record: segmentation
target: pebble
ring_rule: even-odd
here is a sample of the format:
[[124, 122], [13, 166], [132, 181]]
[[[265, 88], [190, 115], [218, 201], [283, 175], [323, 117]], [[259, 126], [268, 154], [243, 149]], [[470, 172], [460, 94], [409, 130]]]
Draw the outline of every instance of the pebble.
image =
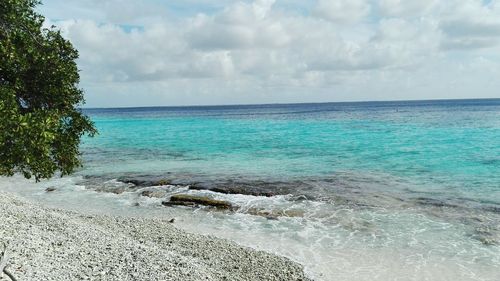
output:
[[[177, 228], [172, 224], [175, 219], [117, 217], [95, 215], [91, 216], [70, 211], [48, 208], [9, 193], [0, 193], [0, 242], [8, 242], [11, 255], [9, 267], [17, 280], [182, 280], [191, 281], [200, 280], [257, 280], [310, 281], [303, 271], [302, 266], [284, 257], [240, 246], [233, 242], [209, 236], [188, 233]], [[1, 281], [9, 280], [4, 277], [0, 277]]]

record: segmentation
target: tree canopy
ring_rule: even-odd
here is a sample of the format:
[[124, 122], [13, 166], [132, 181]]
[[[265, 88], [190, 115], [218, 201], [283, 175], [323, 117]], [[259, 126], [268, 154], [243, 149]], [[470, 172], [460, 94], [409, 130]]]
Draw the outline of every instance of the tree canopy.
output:
[[16, 173], [21, 173], [28, 178], [34, 176], [36, 180], [49, 178], [60, 170], [61, 176], [69, 174], [81, 165], [79, 149], [81, 137], [86, 134], [92, 136], [97, 132], [90, 119], [82, 113], [80, 108], [84, 103], [83, 91], [78, 86], [80, 78], [76, 62], [78, 53], [69, 41], [64, 38], [56, 27], [43, 28], [44, 18], [33, 9], [41, 2], [37, 0], [0, 0], [0, 175], [11, 176]]

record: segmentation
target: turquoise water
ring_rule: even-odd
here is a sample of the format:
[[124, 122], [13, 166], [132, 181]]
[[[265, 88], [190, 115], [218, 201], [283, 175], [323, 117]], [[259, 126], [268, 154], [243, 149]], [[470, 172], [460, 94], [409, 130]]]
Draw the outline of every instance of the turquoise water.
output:
[[[98, 137], [84, 139], [82, 146], [84, 167], [73, 176], [35, 184], [16, 177], [0, 180], [0, 187], [54, 206], [104, 213], [146, 216], [175, 217], [178, 226], [190, 231], [232, 239], [242, 244], [284, 255], [303, 264], [307, 273], [318, 280], [500, 280], [500, 99], [490, 100], [342, 103], [277, 105], [103, 109], [85, 109], [100, 131]], [[161, 206], [161, 202], [176, 193], [190, 193], [229, 201], [239, 209], [232, 212], [219, 212], [207, 209], [175, 208]], [[140, 196], [143, 190], [159, 192], [159, 199]], [[238, 189], [244, 194], [227, 194], [213, 191], [214, 187], [224, 190]], [[152, 186], [148, 182], [166, 178], [170, 184]], [[48, 194], [42, 190], [49, 185], [58, 189]], [[24, 188], [15, 187], [22, 181]]]
[[386, 177], [396, 177], [398, 181], [412, 184], [415, 190], [437, 192], [444, 196], [500, 203], [500, 100], [479, 100], [473, 101], [319, 104], [210, 107], [116, 109], [101, 109], [88, 111], [101, 133], [97, 138], [85, 140], [83, 147], [86, 164], [85, 173], [96, 174], [138, 172], [155, 175], [167, 172], [196, 174], [208, 176], [289, 180], [308, 178], [334, 178], [345, 173]]

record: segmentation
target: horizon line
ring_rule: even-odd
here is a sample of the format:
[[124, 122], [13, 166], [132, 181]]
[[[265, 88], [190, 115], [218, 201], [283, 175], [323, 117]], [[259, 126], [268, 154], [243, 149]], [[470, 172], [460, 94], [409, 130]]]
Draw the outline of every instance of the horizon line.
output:
[[193, 107], [218, 107], [245, 106], [255, 106], [278, 105], [284, 105], [319, 104], [331, 104], [364, 103], [373, 103], [396, 102], [429, 102], [444, 101], [442, 102], [451, 101], [460, 101], [483, 100], [500, 100], [500, 97], [488, 98], [461, 98], [453, 99], [455, 98], [445, 99], [440, 98], [438, 99], [415, 99], [403, 100], [405, 99], [397, 100], [377, 100], [355, 101], [357, 100], [349, 101], [340, 101], [318, 102], [292, 102], [288, 103], [284, 102], [268, 103], [252, 103], [230, 104], [213, 104], [205, 105], [201, 104], [187, 105], [166, 105], [144, 106], [128, 106], [106, 107], [81, 107], [81, 109], [122, 109], [145, 108], [170, 108]]

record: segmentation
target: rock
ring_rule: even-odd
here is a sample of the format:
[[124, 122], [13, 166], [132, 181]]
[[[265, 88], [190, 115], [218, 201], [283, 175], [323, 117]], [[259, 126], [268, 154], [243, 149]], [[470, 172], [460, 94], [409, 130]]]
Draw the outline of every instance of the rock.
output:
[[489, 212], [500, 214], [500, 207], [494, 206], [491, 206], [483, 208], [485, 210]]
[[169, 220], [169, 223], [174, 223], [175, 222], [175, 218], [173, 218]]
[[497, 240], [496, 242], [493, 238], [485, 237], [478, 237], [477, 240], [481, 242], [483, 245], [488, 246], [492, 246], [497, 245]]
[[199, 206], [195, 203], [191, 202], [187, 202], [175, 201], [176, 202], [168, 201], [164, 201], [163, 200], [162, 205], [167, 206], [183, 206], [192, 207], [196, 207]]
[[171, 182], [169, 180], [165, 179], [162, 179], [158, 181], [156, 185], [164, 186], [165, 185], [169, 185]]
[[207, 190], [218, 193], [227, 194], [240, 194], [244, 195], [261, 196], [270, 197], [275, 196], [275, 194], [271, 192], [257, 191], [248, 190], [242, 187], [205, 187], [198, 184], [193, 184], [189, 186], [190, 191], [191, 190]]
[[112, 193], [115, 194], [122, 194], [125, 190], [122, 188], [114, 188], [108, 191]]
[[154, 191], [149, 190], [145, 190], [141, 192], [140, 195], [143, 196], [147, 197], [151, 197], [151, 196], [153, 192]]
[[264, 218], [271, 219], [277, 219], [280, 217], [303, 217], [304, 215], [304, 211], [302, 210], [268, 210], [256, 208], [250, 208], [245, 212], [252, 215], [266, 217]]
[[497, 245], [498, 243], [494, 234], [490, 228], [488, 227], [482, 226], [484, 227], [477, 227], [474, 231], [472, 237], [480, 242], [484, 245], [489, 246]]
[[44, 190], [47, 192], [52, 192], [56, 190], [57, 189], [53, 187], [49, 187]]
[[229, 194], [239, 194], [248, 195], [259, 196], [270, 197], [275, 196], [275, 194], [271, 192], [257, 191], [249, 191], [243, 188], [239, 187], [230, 187], [226, 189], [216, 188], [210, 189], [215, 192], [219, 192]]
[[191, 206], [193, 207], [201, 205], [204, 206], [214, 207], [218, 209], [234, 209], [230, 202], [213, 199], [205, 196], [195, 196], [187, 194], [177, 194], [171, 196], [169, 201], [162, 202], [163, 205], [168, 206], [180, 205], [183, 206]]
[[422, 197], [418, 197], [417, 199], [416, 197], [416, 202], [421, 205], [426, 205], [435, 207], [455, 208], [460, 207], [456, 205], [446, 202], [442, 200], [430, 198]]
[[165, 197], [166, 193], [165, 191], [157, 190], [145, 190], [140, 193], [141, 197], [142, 196], [153, 198], [161, 198]]
[[160, 177], [140, 176], [136, 176], [138, 177], [130, 178], [119, 178], [118, 181], [129, 184], [132, 184], [131, 188], [136, 187], [140, 187], [159, 186], [168, 185], [172, 182], [170, 180]]

